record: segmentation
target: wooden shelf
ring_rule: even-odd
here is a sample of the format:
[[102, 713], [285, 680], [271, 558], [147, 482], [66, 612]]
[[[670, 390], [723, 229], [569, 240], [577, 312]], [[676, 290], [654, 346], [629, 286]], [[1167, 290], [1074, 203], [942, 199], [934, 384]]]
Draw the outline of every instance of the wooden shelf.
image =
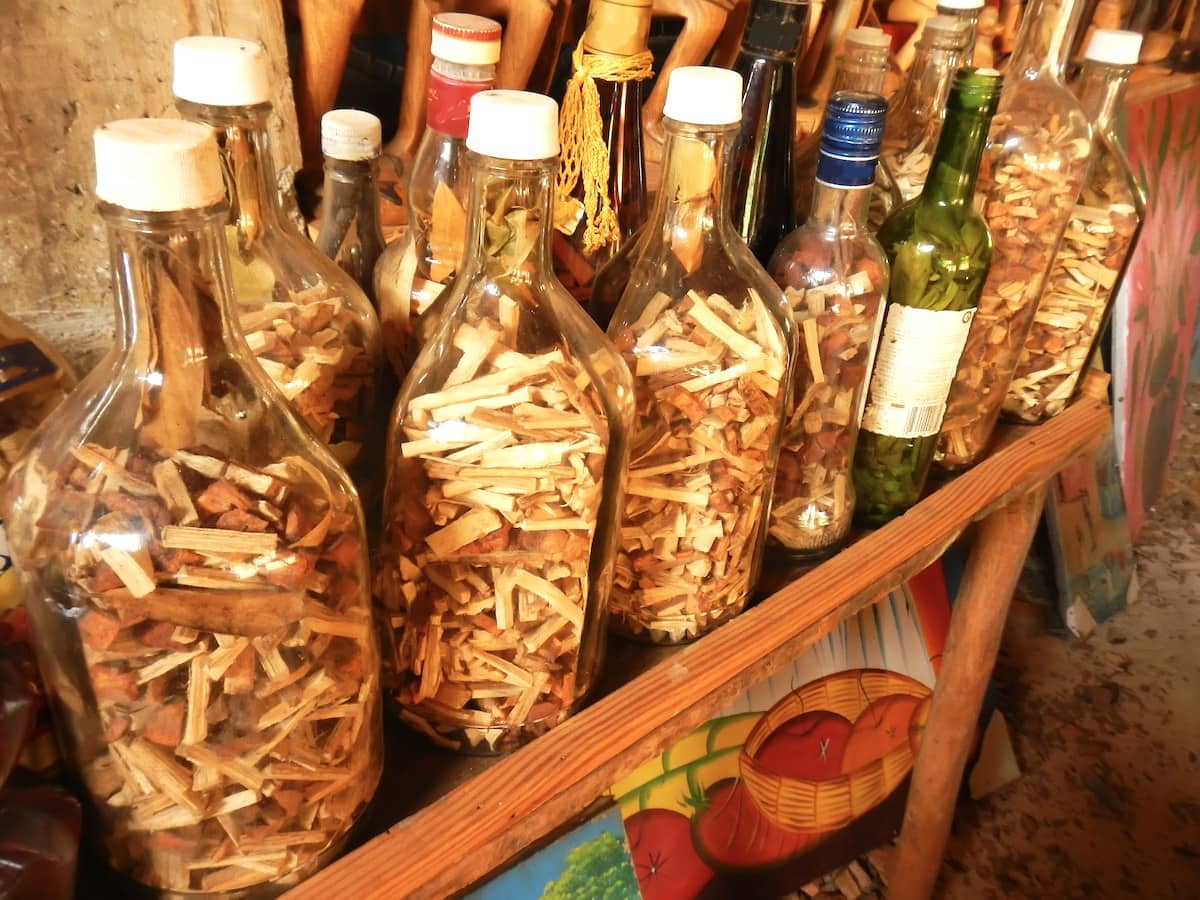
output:
[[[387, 768], [371, 824], [381, 833], [290, 892], [289, 900], [325, 900], [329, 897], [443, 897], [470, 886], [583, 812], [618, 780], [720, 710], [746, 688], [777, 671], [838, 624], [933, 562], [972, 522], [988, 516], [989, 553], [979, 553], [977, 588], [964, 587], [955, 611], [928, 727], [929, 762], [919, 756], [912, 786], [922, 816], [936, 818], [935, 828], [906, 821], [905, 831], [922, 830], [927, 851], [931, 832], [950, 825], [944, 787], [961, 779], [962, 762], [956, 760], [973, 702], [975, 715], [994, 656], [1008, 601], [1034, 528], [1044, 483], [1074, 457], [1098, 444], [1112, 423], [1105, 400], [1086, 394], [1062, 415], [1037, 428], [1007, 428], [991, 456], [927, 497], [901, 518], [865, 536], [703, 639], [679, 649], [641, 648], [611, 641], [605, 681], [591, 706], [520, 750], [496, 760], [457, 757], [426, 746], [415, 736], [398, 736], [391, 743]], [[963, 606], [991, 622], [980, 651], [972, 645], [951, 659], [951, 645], [970, 644]], [[916, 872], [906, 895], [921, 896], [932, 875]], [[954, 678], [956, 692], [943, 688], [948, 667], [967, 673]], [[934, 876], [943, 845], [934, 840], [932, 850]], [[935, 754], [946, 754], [946, 764], [931, 762]], [[914, 802], [910, 799], [907, 818], [914, 819]]]

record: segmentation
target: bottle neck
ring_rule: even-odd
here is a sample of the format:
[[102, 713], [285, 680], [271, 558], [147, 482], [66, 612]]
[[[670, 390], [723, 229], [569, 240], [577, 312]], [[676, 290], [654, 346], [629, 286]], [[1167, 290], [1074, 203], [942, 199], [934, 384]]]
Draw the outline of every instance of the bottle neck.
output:
[[913, 123], [923, 123], [935, 118], [940, 119], [946, 103], [954, 73], [961, 59], [961, 50], [957, 47], [921, 42], [900, 95], [894, 103], [889, 114], [889, 124], [896, 123], [896, 127]]
[[477, 93], [495, 88], [495, 65], [466, 65], [435, 58], [430, 70], [427, 91], [426, 124], [430, 129], [461, 139], [466, 137], [471, 100]]
[[1085, 61], [1080, 76], [1074, 87], [1084, 113], [1099, 131], [1110, 131], [1117, 118], [1132, 67]]
[[[136, 212], [101, 202], [99, 209], [107, 229], [116, 304], [118, 349], [143, 370], [176, 373], [196, 372], [212, 359], [225, 356], [233, 314], [227, 283], [221, 276], [225, 204], [206, 209], [161, 213]], [[146, 378], [148, 388], [165, 386], [166, 391], [180, 391], [178, 385]]]
[[509, 290], [517, 290], [552, 271], [551, 254], [553, 183], [558, 164], [558, 157], [541, 160], [517, 161], [497, 158], [467, 151], [469, 222], [467, 232], [468, 238], [461, 270], [466, 278], [482, 276], [507, 282]]
[[991, 116], [982, 111], [956, 109], [952, 105], [947, 108], [946, 116], [921, 198], [921, 202], [932, 202], [939, 205], [960, 207], [972, 205], [978, 171], [984, 149]]
[[217, 107], [177, 99], [178, 111], [186, 118], [205, 123], [216, 131], [229, 203], [229, 223], [237, 226], [239, 247], [246, 252], [266, 231], [278, 229], [294, 231], [291, 221], [284, 212], [272, 155], [270, 138], [267, 126], [271, 108], [269, 104], [244, 107]]
[[727, 185], [731, 146], [738, 133], [738, 123], [725, 126], [697, 126], [664, 117], [664, 138], [662, 187], [658, 194], [650, 228], [658, 230], [665, 244], [671, 245], [673, 232], [710, 232], [716, 230], [727, 232], [733, 238]]
[[829, 234], [850, 235], [865, 231], [872, 189], [872, 185], [854, 186], [831, 184], [818, 180], [814, 184], [811, 210], [805, 227]]
[[1074, 34], [1084, 7], [1082, 0], [1030, 0], [1024, 12], [1013, 55], [1008, 68], [1010, 77], [1031, 79], [1045, 75], [1061, 82]]
[[746, 55], [790, 62], [794, 66], [806, 36], [811, 8], [810, 0], [751, 0], [741, 44], [741, 52]]
[[363, 160], [344, 160], [326, 157], [324, 165], [324, 184], [321, 223], [321, 232], [330, 224], [344, 219], [347, 224], [351, 220], [358, 221], [360, 232], [365, 229], [377, 229], [379, 225], [378, 181], [379, 163], [377, 157]]
[[978, 36], [978, 25], [982, 8], [969, 9], [949, 8], [938, 5], [937, 14], [951, 17], [963, 23], [966, 27], [958, 48], [958, 54], [957, 65], [966, 66], [972, 65], [974, 53]]
[[830, 94], [845, 90], [877, 94], [881, 94], [887, 70], [887, 48], [863, 47], [855, 45], [847, 45], [836, 72]]

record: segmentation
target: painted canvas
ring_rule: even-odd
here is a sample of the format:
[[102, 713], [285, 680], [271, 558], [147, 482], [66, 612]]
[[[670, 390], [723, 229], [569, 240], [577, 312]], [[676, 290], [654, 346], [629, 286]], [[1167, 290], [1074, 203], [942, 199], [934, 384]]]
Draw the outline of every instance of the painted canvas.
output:
[[466, 900], [638, 900], [640, 895], [625, 838], [621, 817], [615, 808], [586, 822], [493, 880], [466, 895]]
[[1127, 145], [1133, 169], [1146, 187], [1149, 200], [1146, 221], [1116, 301], [1113, 332], [1115, 407], [1118, 426], [1117, 441], [1130, 529], [1134, 541], [1162, 486], [1166, 465], [1178, 433], [1200, 298], [1200, 85], [1192, 84], [1188, 88], [1131, 102], [1127, 111]]
[[949, 619], [946, 587], [940, 562], [827, 635], [794, 663], [744, 693], [727, 708], [614, 787], [642, 896], [649, 900], [785, 895], [890, 838], [898, 827], [914, 752], [919, 744]]
[[1113, 436], [1111, 431], [1098, 449], [1075, 460], [1054, 478], [1047, 499], [1045, 517], [1054, 559], [1060, 614], [1073, 632], [1082, 637], [1098, 622], [1106, 620], [1125, 606], [1134, 570], [1133, 551]]

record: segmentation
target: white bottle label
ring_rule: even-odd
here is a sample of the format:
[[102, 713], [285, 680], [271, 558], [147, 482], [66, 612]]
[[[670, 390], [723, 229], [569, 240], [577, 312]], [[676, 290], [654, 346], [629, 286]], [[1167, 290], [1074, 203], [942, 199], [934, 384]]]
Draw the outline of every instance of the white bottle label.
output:
[[862, 427], [876, 434], [902, 438], [924, 437], [937, 434], [942, 423], [950, 390], [976, 310], [929, 310], [895, 304], [888, 306], [882, 338], [876, 355]]

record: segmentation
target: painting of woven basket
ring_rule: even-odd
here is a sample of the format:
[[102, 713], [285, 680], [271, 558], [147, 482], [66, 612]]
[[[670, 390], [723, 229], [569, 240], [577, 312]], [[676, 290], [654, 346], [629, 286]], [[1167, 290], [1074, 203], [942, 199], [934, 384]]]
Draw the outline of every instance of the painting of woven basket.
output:
[[821, 780], [790, 777], [769, 770], [756, 756], [764, 744], [783, 724], [806, 714], [821, 711], [835, 713], [854, 724], [875, 702], [896, 696], [925, 700], [932, 693], [929, 687], [909, 677], [884, 669], [856, 669], [828, 675], [789, 693], [762, 716], [744, 742], [739, 759], [739, 772], [755, 804], [769, 819], [784, 828], [805, 833], [824, 832], [844, 827], [885, 800], [912, 770], [913, 748], [907, 737], [879, 757], [833, 777]]

